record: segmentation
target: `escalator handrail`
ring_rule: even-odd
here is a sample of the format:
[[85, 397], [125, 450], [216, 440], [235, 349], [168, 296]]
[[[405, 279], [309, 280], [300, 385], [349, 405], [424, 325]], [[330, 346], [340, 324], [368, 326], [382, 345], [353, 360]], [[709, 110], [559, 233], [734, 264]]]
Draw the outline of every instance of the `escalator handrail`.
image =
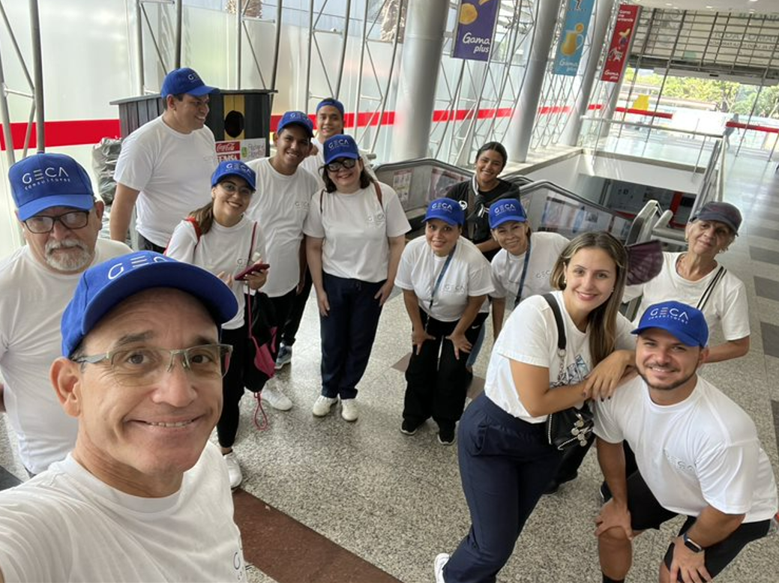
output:
[[614, 210], [587, 199], [575, 193], [548, 180], [536, 180], [522, 186], [520, 190], [521, 196], [524, 196], [538, 190], [546, 189], [565, 196], [578, 202], [595, 208], [602, 212], [606, 213], [613, 216], [621, 216]]

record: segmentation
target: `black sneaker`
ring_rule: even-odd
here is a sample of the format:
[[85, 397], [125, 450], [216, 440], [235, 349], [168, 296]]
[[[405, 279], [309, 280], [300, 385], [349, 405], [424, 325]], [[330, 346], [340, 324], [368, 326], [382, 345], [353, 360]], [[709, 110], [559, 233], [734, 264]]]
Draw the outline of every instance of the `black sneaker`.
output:
[[446, 429], [440, 428], [437, 438], [438, 442], [442, 445], [448, 446], [453, 444], [455, 440], [455, 429], [453, 428]]
[[573, 480], [577, 478], [579, 472], [575, 472], [572, 476], [558, 477], [557, 476], [553, 479], [552, 479], [543, 493], [543, 495], [547, 495], [556, 493], [559, 489], [562, 484]]
[[417, 431], [420, 425], [412, 423], [410, 420], [404, 420], [399, 431], [405, 435], [410, 436], [414, 435]]

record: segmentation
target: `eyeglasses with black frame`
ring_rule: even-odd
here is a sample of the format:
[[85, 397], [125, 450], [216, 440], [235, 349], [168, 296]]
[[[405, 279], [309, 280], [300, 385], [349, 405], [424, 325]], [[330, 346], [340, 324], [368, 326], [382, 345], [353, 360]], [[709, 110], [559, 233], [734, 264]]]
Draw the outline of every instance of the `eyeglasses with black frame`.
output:
[[60, 222], [64, 227], [70, 230], [77, 230], [86, 227], [88, 223], [90, 211], [77, 210], [71, 211], [55, 216], [36, 215], [23, 221], [24, 225], [31, 233], [38, 234], [44, 234], [52, 231], [56, 222]]
[[126, 386], [149, 386], [159, 381], [163, 372], [170, 372], [173, 368], [176, 356], [180, 355], [184, 370], [192, 377], [199, 380], [217, 380], [225, 375], [229, 367], [230, 357], [233, 347], [226, 344], [206, 344], [186, 348], [173, 350], [149, 346], [139, 346], [120, 349], [101, 354], [75, 357], [73, 361], [80, 364], [93, 364], [108, 363], [112, 374], [119, 384]]
[[242, 187], [238, 187], [235, 183], [227, 181], [219, 182], [219, 186], [221, 186], [224, 191], [231, 195], [237, 192], [242, 196], [247, 197], [251, 196], [254, 192], [250, 187], [246, 186]]
[[343, 168], [348, 170], [354, 168], [357, 163], [357, 159], [347, 158], [343, 158], [332, 162], [325, 165], [326, 169], [331, 172], [337, 172]]

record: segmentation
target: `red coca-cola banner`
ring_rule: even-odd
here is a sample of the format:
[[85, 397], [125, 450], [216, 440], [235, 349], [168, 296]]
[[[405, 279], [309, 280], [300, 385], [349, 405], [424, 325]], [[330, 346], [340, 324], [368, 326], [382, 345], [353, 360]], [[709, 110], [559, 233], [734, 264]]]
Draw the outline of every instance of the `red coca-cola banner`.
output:
[[601, 80], [609, 82], [619, 82], [627, 62], [631, 38], [636, 28], [641, 6], [620, 4], [618, 11], [617, 18], [607, 56], [603, 66], [603, 70]]

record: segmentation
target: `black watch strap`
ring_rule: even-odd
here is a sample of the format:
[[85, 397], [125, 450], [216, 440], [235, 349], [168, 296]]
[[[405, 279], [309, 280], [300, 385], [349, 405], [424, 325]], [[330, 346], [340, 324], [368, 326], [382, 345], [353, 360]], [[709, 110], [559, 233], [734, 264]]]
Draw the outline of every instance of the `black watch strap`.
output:
[[691, 539], [685, 531], [682, 537], [685, 546], [689, 549], [695, 553], [700, 553], [705, 549]]

